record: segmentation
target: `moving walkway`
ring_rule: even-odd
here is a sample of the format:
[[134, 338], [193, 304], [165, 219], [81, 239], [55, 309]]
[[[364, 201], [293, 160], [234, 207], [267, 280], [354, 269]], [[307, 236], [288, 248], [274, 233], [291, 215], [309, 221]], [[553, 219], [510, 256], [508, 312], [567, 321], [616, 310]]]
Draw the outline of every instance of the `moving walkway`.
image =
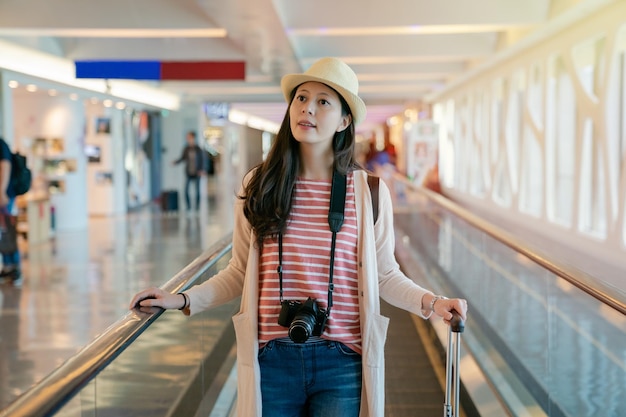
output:
[[[465, 416], [620, 416], [619, 411], [626, 409], [626, 398], [622, 392], [626, 384], [626, 311], [623, 294], [594, 285], [593, 277], [582, 276], [526, 246], [446, 200], [431, 193], [406, 189], [396, 204], [396, 244], [398, 261], [411, 279], [437, 293], [466, 298], [470, 307], [463, 338], [461, 368], [462, 391], [461, 400]], [[235, 341], [230, 318], [238, 309], [237, 301], [188, 319], [179, 312], [154, 309], [131, 311], [37, 385], [0, 412], [0, 416], [132, 416], [230, 416], [236, 413]], [[386, 349], [386, 416], [442, 415], [445, 326], [440, 319], [423, 320], [383, 303], [381, 309], [391, 320]], [[230, 236], [226, 236], [164, 284], [166, 291], [177, 292], [208, 278], [226, 265], [230, 256]]]

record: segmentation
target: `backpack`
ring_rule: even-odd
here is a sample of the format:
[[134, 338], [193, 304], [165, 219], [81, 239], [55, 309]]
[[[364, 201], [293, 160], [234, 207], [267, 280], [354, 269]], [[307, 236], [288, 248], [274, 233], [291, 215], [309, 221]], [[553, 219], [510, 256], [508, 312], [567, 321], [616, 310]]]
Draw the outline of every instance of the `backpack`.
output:
[[11, 164], [11, 173], [10, 182], [16, 195], [21, 195], [25, 193], [30, 189], [32, 178], [32, 174], [27, 165], [26, 156], [22, 155], [19, 153], [12, 153]]
[[373, 211], [373, 215], [374, 223], [376, 223], [378, 216], [379, 192], [379, 177], [372, 175], [368, 174], [368, 178], [367, 179], [371, 194], [372, 205]]
[[206, 172], [209, 176], [211, 176], [215, 174], [215, 166], [212, 154], [207, 151], [203, 151], [205, 152], [206, 166], [205, 164]]

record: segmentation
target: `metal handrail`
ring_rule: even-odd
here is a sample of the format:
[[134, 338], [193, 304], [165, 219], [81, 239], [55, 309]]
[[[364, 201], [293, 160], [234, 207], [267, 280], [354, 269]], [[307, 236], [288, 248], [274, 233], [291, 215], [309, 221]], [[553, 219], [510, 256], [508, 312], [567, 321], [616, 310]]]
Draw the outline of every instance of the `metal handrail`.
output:
[[626, 316], [626, 299], [616, 290], [583, 271], [571, 267], [561, 262], [556, 261], [536, 248], [532, 248], [526, 243], [494, 225], [473, 214], [452, 201], [439, 194], [425, 188], [416, 186], [405, 177], [398, 173], [393, 173], [394, 180], [402, 182], [445, 209], [453, 213], [468, 223], [527, 257], [539, 265], [548, 270]]
[[[150, 313], [134, 309], [109, 327], [105, 331], [59, 367], [0, 412], [0, 417], [30, 417], [51, 416], [63, 406], [91, 380], [122, 352], [163, 313], [164, 309], [152, 307]], [[198, 257], [159, 288], [171, 293], [176, 293], [187, 288], [226, 254], [232, 247], [232, 233], [223, 238]]]

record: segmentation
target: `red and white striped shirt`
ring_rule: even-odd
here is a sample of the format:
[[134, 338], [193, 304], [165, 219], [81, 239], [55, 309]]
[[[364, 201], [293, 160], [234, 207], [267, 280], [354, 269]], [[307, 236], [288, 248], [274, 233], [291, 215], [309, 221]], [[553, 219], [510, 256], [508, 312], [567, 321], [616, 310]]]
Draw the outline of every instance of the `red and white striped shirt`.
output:
[[[330, 202], [331, 180], [309, 180], [297, 178], [294, 199], [286, 231], [283, 236], [283, 299], [303, 302], [309, 297], [316, 299], [319, 306], [326, 309], [328, 302], [328, 287], [330, 256], [332, 235], [328, 223], [328, 213]], [[333, 278], [334, 287], [333, 296], [333, 305], [322, 338], [342, 342], [357, 352], [361, 353], [361, 338], [358, 293], [357, 254], [357, 229], [353, 174], [347, 175], [347, 183], [344, 222], [341, 229], [337, 234]], [[279, 264], [278, 239], [265, 239], [261, 253], [259, 278], [259, 341], [262, 346], [272, 339], [288, 337], [288, 329], [277, 324], [280, 309], [279, 280], [277, 269]]]

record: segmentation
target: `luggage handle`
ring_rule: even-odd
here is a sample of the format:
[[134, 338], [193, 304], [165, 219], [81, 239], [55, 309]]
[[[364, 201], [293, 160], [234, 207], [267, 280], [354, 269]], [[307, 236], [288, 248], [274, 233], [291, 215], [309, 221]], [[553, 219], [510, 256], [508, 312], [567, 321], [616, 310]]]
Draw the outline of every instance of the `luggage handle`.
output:
[[[464, 322], [459, 313], [453, 310], [451, 312], [453, 316], [450, 322], [448, 336], [446, 367], [446, 384], [444, 408], [444, 417], [460, 417], [459, 406], [459, 401], [460, 381], [459, 374], [460, 352], [460, 335], [464, 330]], [[451, 397], [454, 396], [454, 403], [451, 405]]]
[[459, 333], [463, 333], [464, 329], [464, 321], [459, 313], [454, 310], [451, 311], [451, 312], [453, 316], [451, 320], [450, 321], [450, 329], [452, 332]]

